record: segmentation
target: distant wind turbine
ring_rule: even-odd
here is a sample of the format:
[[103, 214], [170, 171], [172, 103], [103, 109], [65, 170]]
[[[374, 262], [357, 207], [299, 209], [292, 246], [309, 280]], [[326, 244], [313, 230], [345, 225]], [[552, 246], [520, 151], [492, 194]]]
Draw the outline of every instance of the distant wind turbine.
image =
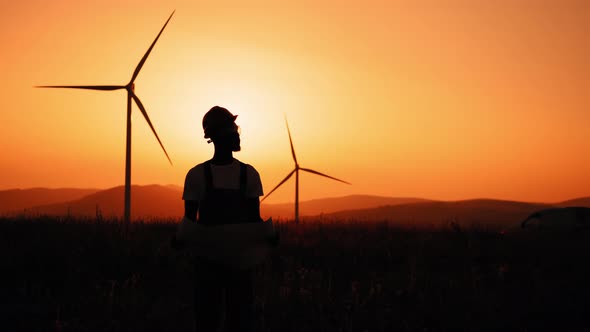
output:
[[350, 183], [333, 177], [319, 172], [311, 169], [300, 167], [300, 165], [298, 164], [288, 124], [286, 117], [285, 119], [288, 132], [291, 150], [293, 159], [295, 164], [295, 168], [276, 186], [260, 201], [262, 202], [284, 183], [295, 173], [295, 223], [298, 224], [299, 222], [299, 170], [303, 171], [332, 179], [350, 185]]
[[167, 158], [172, 166], [171, 160], [166, 151], [151, 122], [145, 108], [140, 100], [134, 92], [134, 82], [146, 60], [175, 11], [173, 11], [153, 42], [136, 67], [130, 80], [126, 85], [69, 85], [47, 86], [35, 86], [38, 88], [61, 88], [82, 89], [108, 91], [125, 89], [127, 92], [127, 111], [126, 134], [126, 151], [125, 174], [124, 221], [127, 226], [130, 221], [130, 200], [131, 178], [131, 114], [132, 100], [136, 103], [159, 143]]

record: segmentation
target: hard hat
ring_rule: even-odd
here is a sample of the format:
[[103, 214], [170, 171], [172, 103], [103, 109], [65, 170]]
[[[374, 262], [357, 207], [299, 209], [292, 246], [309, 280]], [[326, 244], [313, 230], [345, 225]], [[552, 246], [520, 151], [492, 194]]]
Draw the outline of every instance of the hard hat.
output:
[[225, 108], [218, 106], [213, 106], [204, 116], [202, 122], [203, 129], [205, 134], [203, 138], [209, 138], [214, 135], [217, 130], [226, 128], [232, 126], [238, 115], [234, 115]]

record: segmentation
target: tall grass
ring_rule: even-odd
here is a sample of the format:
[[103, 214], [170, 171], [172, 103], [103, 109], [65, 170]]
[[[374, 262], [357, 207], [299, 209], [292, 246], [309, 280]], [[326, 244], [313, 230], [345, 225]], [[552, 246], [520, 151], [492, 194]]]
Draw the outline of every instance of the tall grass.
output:
[[[387, 223], [329, 222], [314, 220], [298, 225], [280, 221], [281, 243], [266, 264], [256, 269], [256, 320], [259, 331], [421, 331], [462, 330], [485, 331], [512, 330], [582, 330], [590, 327], [590, 286], [590, 234], [583, 232], [516, 232], [504, 234], [484, 230], [452, 228], [435, 230], [398, 228]], [[36, 218], [0, 218], [0, 257], [2, 264], [1, 325], [5, 331], [191, 331], [193, 327], [192, 306], [192, 285], [194, 274], [190, 254], [170, 248], [169, 243], [177, 225], [171, 220], [133, 223], [127, 233], [117, 220], [102, 220], [40, 217]]]

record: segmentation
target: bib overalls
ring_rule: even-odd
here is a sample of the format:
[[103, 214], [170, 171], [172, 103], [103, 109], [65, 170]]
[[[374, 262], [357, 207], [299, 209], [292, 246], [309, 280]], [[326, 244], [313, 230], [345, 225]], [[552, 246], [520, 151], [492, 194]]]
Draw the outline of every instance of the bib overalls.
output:
[[[253, 331], [254, 298], [253, 293], [253, 270], [234, 270], [199, 258], [196, 262], [195, 306], [196, 330], [210, 332], [218, 331], [224, 311], [225, 315], [225, 331]], [[240, 162], [240, 185], [238, 190], [217, 188], [214, 187], [210, 160], [205, 165], [204, 169], [206, 189], [204, 197], [199, 203], [199, 214], [198, 223], [209, 226], [234, 223], [255, 222], [259, 220], [249, 220], [247, 213], [247, 205], [246, 188], [247, 180], [246, 165]]]

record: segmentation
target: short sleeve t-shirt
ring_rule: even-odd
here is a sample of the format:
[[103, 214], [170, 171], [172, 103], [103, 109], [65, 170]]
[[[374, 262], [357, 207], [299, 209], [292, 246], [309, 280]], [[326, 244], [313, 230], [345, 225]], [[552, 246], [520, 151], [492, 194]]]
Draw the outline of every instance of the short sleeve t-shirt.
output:
[[[235, 158], [231, 164], [223, 165], [217, 165], [211, 164], [212, 183], [214, 188], [225, 189], [231, 189], [240, 190], [240, 162]], [[206, 184], [204, 171], [205, 163], [201, 163], [190, 169], [186, 175], [182, 200], [193, 200], [200, 201], [204, 197]], [[263, 191], [260, 177], [255, 168], [248, 164], [246, 164], [247, 177], [246, 182], [246, 197], [256, 198], [263, 195]]]

